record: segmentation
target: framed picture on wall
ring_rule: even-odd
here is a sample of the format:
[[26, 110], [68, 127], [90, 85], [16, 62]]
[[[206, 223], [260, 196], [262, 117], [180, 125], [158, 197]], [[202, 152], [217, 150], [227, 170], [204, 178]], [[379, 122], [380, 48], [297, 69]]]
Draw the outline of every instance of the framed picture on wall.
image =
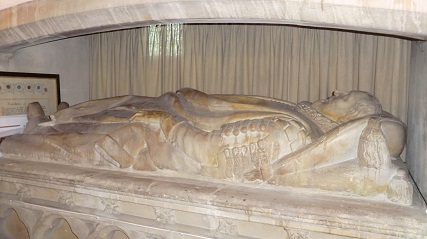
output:
[[26, 109], [28, 104], [34, 102], [39, 102], [43, 108], [47, 116], [57, 111], [57, 107], [60, 102], [60, 98], [59, 75], [55, 74], [26, 73], [16, 72], [4, 72], [0, 71], [0, 116], [22, 115], [26, 115]]

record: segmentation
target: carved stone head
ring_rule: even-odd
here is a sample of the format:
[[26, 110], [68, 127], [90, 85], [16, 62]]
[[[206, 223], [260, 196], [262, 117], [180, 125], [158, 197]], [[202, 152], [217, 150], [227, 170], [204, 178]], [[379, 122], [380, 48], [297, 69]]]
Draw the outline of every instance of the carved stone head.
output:
[[379, 114], [383, 111], [381, 105], [377, 99], [372, 95], [366, 92], [360, 91], [334, 91], [332, 95], [326, 99], [317, 101], [312, 104], [312, 107], [320, 113], [332, 120], [340, 122], [347, 122], [351, 120], [374, 114]]

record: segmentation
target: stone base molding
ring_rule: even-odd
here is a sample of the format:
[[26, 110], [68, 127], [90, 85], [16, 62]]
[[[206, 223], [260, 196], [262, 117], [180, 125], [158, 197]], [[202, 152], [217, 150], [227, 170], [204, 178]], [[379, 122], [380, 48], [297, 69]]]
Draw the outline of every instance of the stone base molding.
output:
[[2, 158], [0, 166], [0, 238], [22, 239], [71, 238], [105, 239], [162, 238], [312, 238], [424, 238], [427, 233], [427, 223], [426, 208], [419, 196], [415, 195], [412, 206], [375, 202], [356, 197], [331, 195], [318, 191], [286, 188], [269, 185], [261, 185], [257, 187], [212, 180], [208, 182], [190, 178], [175, 178], [172, 174], [164, 175], [150, 173], [138, 174], [37, 162], [11, 160]]

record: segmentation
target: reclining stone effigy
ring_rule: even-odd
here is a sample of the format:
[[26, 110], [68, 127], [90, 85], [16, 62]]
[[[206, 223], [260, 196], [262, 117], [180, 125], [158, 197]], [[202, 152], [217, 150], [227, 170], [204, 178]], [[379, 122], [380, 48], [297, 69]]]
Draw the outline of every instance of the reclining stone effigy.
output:
[[233, 95], [210, 95], [191, 89], [182, 89], [174, 93], [167, 93], [157, 97], [125, 96], [85, 102], [56, 112], [50, 118], [46, 117], [37, 102], [29, 106], [29, 122], [24, 134], [8, 137], [0, 146], [4, 158], [50, 162], [80, 166], [122, 170], [139, 173], [143, 171], [173, 172], [178, 177], [196, 176], [202, 179], [216, 178], [225, 180], [252, 183], [266, 183], [275, 185], [317, 189], [361, 196], [371, 199], [387, 200], [409, 206], [412, 202], [413, 189], [405, 169], [400, 166], [399, 161], [406, 142], [406, 127], [399, 119], [384, 111], [376, 98], [368, 93], [359, 91], [343, 92], [335, 91], [333, 96], [313, 103], [307, 102], [293, 103], [264, 97]]

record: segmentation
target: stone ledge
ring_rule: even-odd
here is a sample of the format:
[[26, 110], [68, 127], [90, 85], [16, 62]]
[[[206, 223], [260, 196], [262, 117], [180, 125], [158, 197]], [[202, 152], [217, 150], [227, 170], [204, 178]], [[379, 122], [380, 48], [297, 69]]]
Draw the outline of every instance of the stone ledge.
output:
[[[262, 185], [257, 186], [225, 183], [220, 181], [204, 181], [151, 174], [139, 174], [101, 170], [45, 163], [16, 161], [2, 158], [0, 166], [0, 195], [2, 207], [15, 210], [19, 216], [21, 208], [27, 208], [33, 221], [42, 221], [49, 215], [56, 215], [60, 218], [64, 218], [73, 229], [73, 219], [88, 224], [117, 227], [133, 239], [140, 232], [169, 238], [172, 234], [176, 238], [210, 237], [243, 238], [266, 238], [267, 234], [274, 238], [285, 238], [291, 234], [300, 234], [309, 238], [323, 238], [327, 235], [342, 238], [352, 237], [359, 238], [397, 238], [401, 237], [420, 238], [427, 233], [427, 219], [424, 207], [419, 199], [410, 207], [386, 203], [381, 203], [343, 196], [333, 196], [324, 193]], [[41, 231], [39, 224], [33, 224], [32, 232]], [[0, 218], [5, 217], [0, 210]]]
[[140, 27], [148, 24], [181, 22], [194, 23], [250, 23], [285, 24], [327, 28], [342, 29], [394, 35], [422, 39], [427, 38], [427, 3], [410, 1], [382, 4], [377, 1], [358, 0], [345, 4], [332, 0], [313, 0], [309, 1], [293, 0], [253, 0], [249, 1], [209, 0], [182, 0], [176, 1], [166, 0], [162, 1], [146, 0], [109, 1], [106, 5], [105, 1], [97, 0], [88, 2], [71, 0], [60, 1], [50, 0], [35, 0], [21, 5], [0, 11], [0, 51], [5, 52], [11, 52], [22, 47], [73, 36], [134, 27]]

